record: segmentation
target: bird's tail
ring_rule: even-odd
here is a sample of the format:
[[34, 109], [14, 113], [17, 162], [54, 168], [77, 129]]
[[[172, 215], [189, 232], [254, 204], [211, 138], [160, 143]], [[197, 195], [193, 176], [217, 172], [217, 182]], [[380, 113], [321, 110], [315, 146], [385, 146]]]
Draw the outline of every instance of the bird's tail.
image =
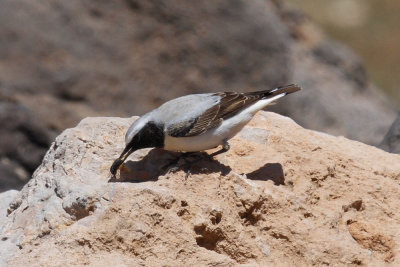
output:
[[275, 96], [283, 94], [285, 95], [293, 93], [298, 91], [301, 90], [301, 87], [295, 84], [290, 84], [290, 85], [278, 87], [273, 89], [248, 93], [246, 94], [251, 95], [261, 95], [262, 98], [265, 99], [271, 98]]

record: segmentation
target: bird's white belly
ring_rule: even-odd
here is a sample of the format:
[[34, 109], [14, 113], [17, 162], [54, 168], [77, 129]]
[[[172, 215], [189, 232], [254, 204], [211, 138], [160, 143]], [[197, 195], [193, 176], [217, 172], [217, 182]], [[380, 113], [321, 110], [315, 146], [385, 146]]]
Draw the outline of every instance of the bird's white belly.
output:
[[235, 116], [225, 121], [219, 126], [209, 130], [205, 133], [201, 135], [197, 136], [187, 137], [173, 137], [166, 135], [164, 146], [165, 150], [179, 151], [192, 152], [205, 150], [214, 148], [224, 143], [224, 140], [228, 140], [238, 133], [252, 118], [252, 114], [241, 114], [241, 116]]
[[212, 129], [201, 135], [190, 137], [173, 137], [166, 135], [164, 143], [164, 149], [168, 150], [177, 151], [193, 152], [205, 150], [217, 147], [234, 136], [249, 122], [256, 112], [263, 108], [275, 100], [286, 95], [284, 93], [271, 98], [262, 100], [261, 100], [239, 113], [228, 119], [223, 121], [221, 125]]
[[210, 149], [216, 147], [222, 143], [222, 141], [220, 137], [216, 135], [212, 135], [209, 133], [203, 135], [191, 137], [174, 137], [168, 136], [165, 138], [164, 149], [173, 151], [192, 152], [205, 150]]

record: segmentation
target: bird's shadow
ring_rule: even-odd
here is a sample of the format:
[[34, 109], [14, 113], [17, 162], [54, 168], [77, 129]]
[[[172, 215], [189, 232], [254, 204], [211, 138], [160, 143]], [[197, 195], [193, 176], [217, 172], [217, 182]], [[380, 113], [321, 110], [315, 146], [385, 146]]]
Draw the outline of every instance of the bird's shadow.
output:
[[135, 183], [151, 181], [157, 181], [160, 176], [165, 176], [168, 172], [181, 170], [186, 173], [195, 174], [221, 173], [221, 175], [227, 175], [231, 170], [231, 168], [221, 163], [217, 160], [211, 157], [205, 152], [198, 152], [189, 154], [185, 153], [167, 151], [162, 149], [152, 149], [148, 154], [138, 161], [127, 161], [119, 170], [120, 174], [118, 178], [115, 176], [110, 178], [109, 182], [130, 182]]
[[250, 173], [247, 173], [246, 176], [248, 179], [255, 180], [267, 181], [269, 180], [273, 181], [275, 185], [284, 185], [285, 183], [285, 178], [282, 166], [280, 163], [268, 163], [256, 170]]
[[[119, 169], [119, 177], [114, 176], [110, 178], [109, 182], [126, 182], [137, 183], [151, 181], [157, 181], [160, 176], [164, 176], [171, 171], [177, 171], [181, 170], [188, 174], [201, 174], [220, 173], [224, 176], [231, 172], [231, 168], [221, 163], [205, 152], [198, 152], [189, 154], [185, 153], [167, 151], [162, 149], [152, 149], [148, 154], [138, 161], [128, 161]], [[251, 180], [268, 181], [273, 181], [275, 185], [284, 185], [285, 179], [283, 169], [281, 163], [268, 163], [263, 166], [249, 173], [246, 173], [246, 177]]]

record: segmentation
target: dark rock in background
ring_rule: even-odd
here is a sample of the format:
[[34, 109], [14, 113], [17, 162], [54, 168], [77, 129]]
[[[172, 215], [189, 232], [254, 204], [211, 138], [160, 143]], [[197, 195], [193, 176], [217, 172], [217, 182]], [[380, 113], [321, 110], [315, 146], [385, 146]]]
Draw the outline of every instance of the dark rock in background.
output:
[[[298, 11], [286, 7], [279, 1], [260, 0], [251, 2], [242, 0], [195, 1], [185, 2], [172, 0], [162, 1], [131, 1], [53, 1], [4, 0], [0, 4], [0, 90], [2, 102], [30, 116], [14, 118], [9, 108], [2, 112], [5, 121], [16, 121], [3, 129], [0, 137], [3, 144], [0, 148], [0, 157], [18, 165], [27, 173], [33, 172], [53, 136], [87, 116], [124, 116], [139, 115], [174, 97], [192, 93], [223, 91], [246, 91], [270, 88], [292, 82], [300, 84], [304, 89], [301, 93], [283, 100], [271, 109], [293, 118], [305, 127], [345, 136], [371, 144], [378, 144], [396, 114], [385, 99], [372, 89], [365, 77], [365, 71], [357, 57], [341, 45], [327, 39]], [[15, 179], [9, 174], [10, 168], [1, 167], [0, 178]]]
[[10, 188], [18, 188], [24, 185], [30, 175], [37, 167], [41, 163], [42, 159], [53, 139], [48, 129], [35, 118], [34, 113], [18, 103], [14, 103], [10, 101], [5, 102], [0, 98], [0, 162], [0, 192]]
[[400, 154], [400, 113], [399, 113], [396, 120], [394, 121], [387, 134], [386, 134], [379, 147], [386, 151], [390, 152], [391, 153], [395, 153]]

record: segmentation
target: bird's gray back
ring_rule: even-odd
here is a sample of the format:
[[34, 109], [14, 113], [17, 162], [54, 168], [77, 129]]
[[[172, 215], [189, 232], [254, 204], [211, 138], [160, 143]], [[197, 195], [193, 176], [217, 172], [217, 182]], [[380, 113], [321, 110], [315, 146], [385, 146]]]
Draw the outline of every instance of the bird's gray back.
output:
[[152, 112], [155, 119], [161, 122], [165, 123], [165, 127], [174, 124], [178, 124], [181, 122], [187, 121], [200, 115], [206, 110], [219, 103], [220, 99], [220, 96], [211, 93], [207, 94], [195, 94], [183, 96], [169, 101], [165, 103]]

